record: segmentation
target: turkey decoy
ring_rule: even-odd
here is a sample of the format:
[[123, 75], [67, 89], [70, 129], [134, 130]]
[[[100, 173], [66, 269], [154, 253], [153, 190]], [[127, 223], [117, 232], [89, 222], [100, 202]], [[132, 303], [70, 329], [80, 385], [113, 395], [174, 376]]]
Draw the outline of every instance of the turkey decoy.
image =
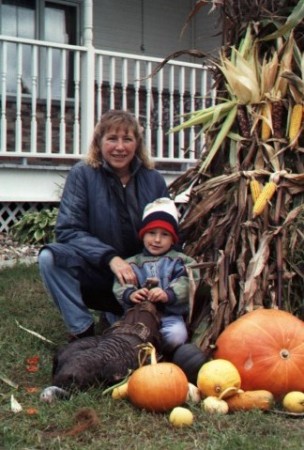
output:
[[160, 322], [159, 315], [154, 305], [149, 302], [142, 302], [127, 311], [123, 319], [117, 322], [109, 328], [100, 336], [87, 337], [71, 342], [57, 352], [54, 358], [52, 380], [54, 386], [69, 390], [76, 388], [81, 390], [93, 385], [110, 385], [124, 378], [139, 365], [138, 355], [141, 344], [150, 342], [158, 349], [160, 345], [160, 337], [159, 328]]

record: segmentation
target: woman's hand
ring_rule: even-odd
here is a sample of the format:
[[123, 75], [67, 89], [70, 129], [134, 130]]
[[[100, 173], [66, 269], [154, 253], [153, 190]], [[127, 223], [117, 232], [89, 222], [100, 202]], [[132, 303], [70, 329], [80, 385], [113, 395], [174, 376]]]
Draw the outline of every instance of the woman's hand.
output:
[[117, 256], [115, 256], [115, 257], [111, 259], [109, 265], [111, 270], [117, 278], [119, 282], [121, 285], [128, 284], [137, 284], [137, 278], [131, 266], [131, 265], [121, 258]]

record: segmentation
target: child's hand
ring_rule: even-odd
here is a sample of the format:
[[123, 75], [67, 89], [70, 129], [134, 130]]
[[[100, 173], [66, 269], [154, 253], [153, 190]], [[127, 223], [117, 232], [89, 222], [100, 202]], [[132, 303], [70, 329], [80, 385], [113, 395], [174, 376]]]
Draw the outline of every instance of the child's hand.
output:
[[168, 297], [166, 292], [162, 289], [158, 287], [157, 287], [148, 291], [148, 295], [147, 297], [149, 301], [153, 303], [160, 302], [166, 303], [168, 301]]
[[142, 288], [135, 291], [131, 294], [129, 298], [131, 302], [136, 303], [140, 303], [146, 300], [147, 300], [147, 298], [149, 291], [147, 288]]

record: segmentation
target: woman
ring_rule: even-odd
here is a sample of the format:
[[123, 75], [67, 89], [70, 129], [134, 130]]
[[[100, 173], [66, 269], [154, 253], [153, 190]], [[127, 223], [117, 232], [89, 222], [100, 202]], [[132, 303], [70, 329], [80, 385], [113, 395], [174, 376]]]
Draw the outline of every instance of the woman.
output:
[[112, 291], [115, 275], [121, 284], [135, 283], [136, 279], [132, 268], [124, 259], [139, 252], [142, 247], [138, 234], [144, 206], [159, 197], [168, 196], [168, 192], [164, 178], [154, 168], [144, 148], [140, 126], [133, 116], [128, 111], [110, 110], [102, 116], [96, 127], [86, 160], [77, 163], [70, 171], [63, 190], [56, 227], [57, 242], [43, 246], [39, 256], [39, 264], [41, 276], [73, 339], [94, 334], [94, 320], [88, 308], [114, 313], [118, 315], [122, 314], [122, 309]]

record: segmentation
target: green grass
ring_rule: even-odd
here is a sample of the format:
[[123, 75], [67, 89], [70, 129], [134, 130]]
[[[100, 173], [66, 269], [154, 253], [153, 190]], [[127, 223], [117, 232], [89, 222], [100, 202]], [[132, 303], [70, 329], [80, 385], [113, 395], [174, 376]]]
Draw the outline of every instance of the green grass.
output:
[[[207, 450], [289, 450], [297, 450], [304, 449], [303, 431], [303, 420], [257, 411], [230, 414], [223, 416], [210, 416], [203, 412], [199, 405], [189, 405], [195, 416], [195, 421], [192, 427], [179, 429], [173, 428], [168, 421], [169, 413], [161, 414], [154, 414], [136, 409], [127, 400], [113, 401], [110, 395], [102, 396], [102, 389], [91, 389], [86, 392], [74, 394], [70, 400], [46, 404], [39, 400], [40, 391], [51, 384], [52, 357], [56, 347], [64, 343], [66, 339], [66, 331], [59, 315], [45, 294], [36, 266], [26, 267], [21, 265], [0, 271], [0, 373], [19, 385], [17, 389], [0, 380], [0, 450], [46, 450], [50, 449], [71, 450], [103, 449], [186, 450], [198, 449]], [[76, 416], [83, 408], [87, 408], [96, 415], [97, 423], [83, 432], [73, 436], [66, 434], [75, 424]], [[39, 370], [30, 374], [26, 369], [26, 359], [36, 354], [40, 357]], [[18, 327], [16, 320], [22, 326], [37, 332], [55, 342], [54, 346], [41, 340]], [[13, 413], [10, 408], [10, 398], [12, 394], [24, 408], [20, 413]], [[27, 414], [27, 408], [37, 408], [38, 412], [35, 416]], [[27, 388], [33, 386], [39, 388], [37, 393], [28, 393]]]

